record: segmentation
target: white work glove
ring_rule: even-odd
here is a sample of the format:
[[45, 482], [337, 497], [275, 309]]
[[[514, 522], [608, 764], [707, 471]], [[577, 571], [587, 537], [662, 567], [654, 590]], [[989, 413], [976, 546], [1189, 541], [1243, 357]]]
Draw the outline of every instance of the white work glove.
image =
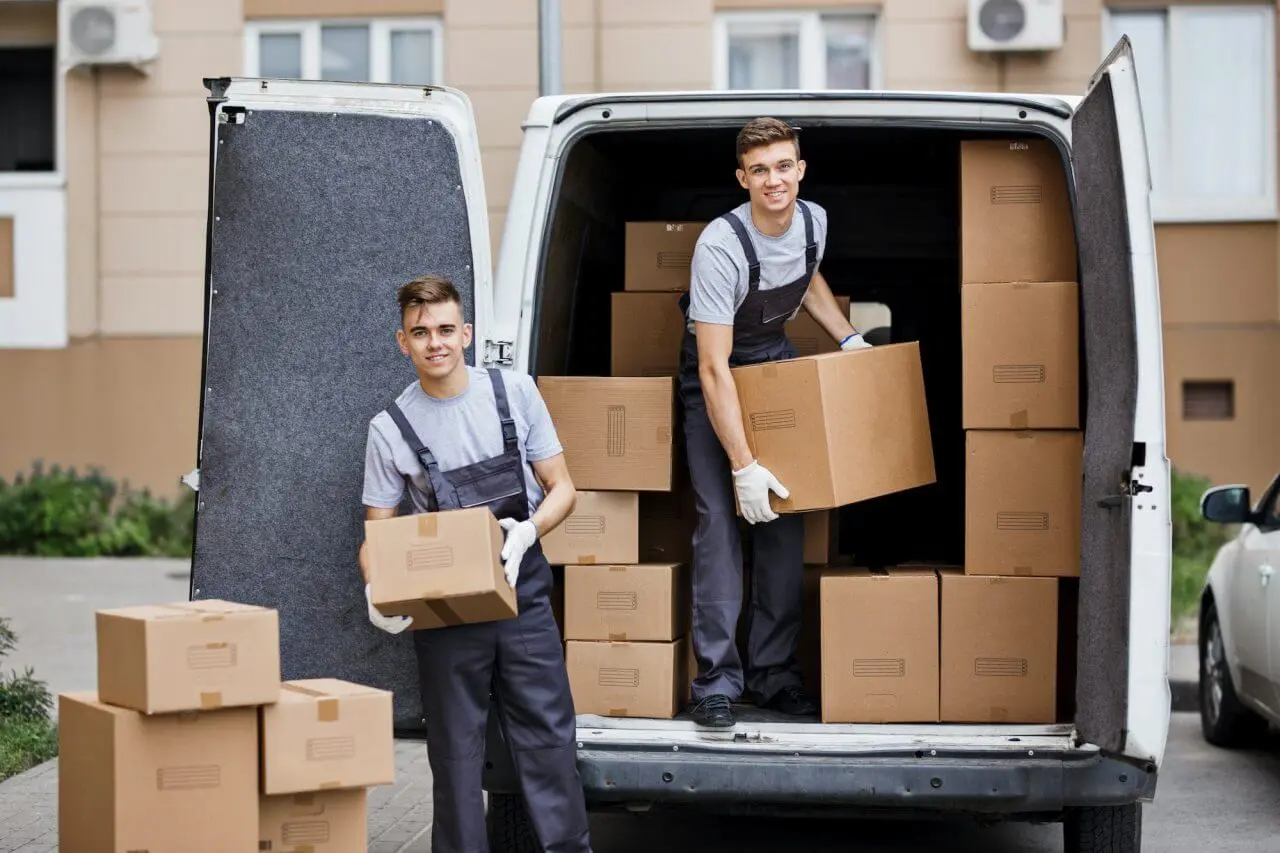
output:
[[776, 520], [778, 516], [772, 509], [769, 502], [769, 491], [771, 490], [784, 500], [790, 497], [789, 492], [767, 468], [754, 461], [747, 466], [733, 473], [735, 491], [744, 519], [751, 524]]
[[389, 617], [380, 613], [372, 603], [370, 584], [365, 584], [365, 594], [368, 610], [368, 615], [372, 624], [378, 628], [391, 634], [398, 634], [410, 627], [413, 617], [403, 616], [395, 616]]
[[514, 589], [518, 579], [520, 567], [525, 553], [534, 545], [538, 538], [537, 528], [531, 520], [517, 521], [511, 518], [499, 519], [499, 525], [508, 533], [500, 555], [504, 563], [504, 572], [507, 582]]
[[855, 332], [847, 337], [840, 343], [840, 349], [845, 351], [866, 348], [870, 348], [872, 345], [865, 341], [861, 333]]

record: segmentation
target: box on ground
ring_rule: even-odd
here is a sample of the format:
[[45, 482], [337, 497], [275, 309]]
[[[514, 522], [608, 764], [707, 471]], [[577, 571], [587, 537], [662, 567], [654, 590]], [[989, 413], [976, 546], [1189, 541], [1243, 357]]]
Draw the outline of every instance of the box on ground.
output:
[[569, 640], [647, 641], [670, 642], [687, 633], [690, 609], [688, 572], [683, 564], [644, 564], [640, 565], [565, 565], [565, 638]]
[[1079, 424], [1079, 330], [1078, 285], [1072, 282], [1049, 282], [1043, 283], [967, 284], [962, 287], [963, 427], [967, 429], [1076, 429]]
[[884, 572], [855, 569], [824, 572], [821, 579], [822, 646], [822, 718], [824, 722], [924, 723], [939, 720], [939, 656], [938, 580], [935, 572], [922, 569], [903, 569]]
[[[835, 352], [839, 350], [839, 342], [833, 339], [812, 316], [802, 307], [793, 320], [785, 325], [785, 334], [797, 351], [799, 356], [807, 356], [827, 352]], [[849, 316], [850, 298], [845, 296], [835, 296], [836, 300], [845, 318]]]
[[660, 222], [656, 221], [636, 221], [625, 223], [624, 289], [628, 291], [684, 291], [690, 288], [691, 262], [697, 240], [707, 223], [695, 221]]
[[59, 745], [58, 802], [60, 848], [69, 853], [117, 853], [174, 850], [208, 853], [256, 849], [259, 824], [258, 764], [258, 711], [255, 707], [151, 715], [104, 703], [93, 692], [61, 694], [58, 700]]
[[543, 377], [537, 381], [555, 426], [576, 488], [591, 490], [618, 491], [670, 491], [673, 485], [673, 426], [675, 407], [675, 381], [668, 377]]
[[301, 793], [338, 788], [355, 788], [395, 783], [395, 766], [392, 697], [391, 692], [335, 679], [311, 679], [284, 682], [278, 704], [262, 707], [262, 793], [269, 795]]
[[197, 601], [101, 610], [96, 613], [98, 694], [102, 702], [147, 713], [161, 713], [268, 704], [277, 700], [281, 674], [278, 612], [273, 609], [218, 600]]
[[784, 512], [829, 509], [935, 482], [935, 471], [919, 348], [915, 342], [826, 354], [733, 369], [748, 444], [754, 456], [791, 492], [788, 501], [771, 494], [773, 509]]
[[483, 507], [424, 513], [364, 522], [369, 551], [370, 592], [373, 605], [386, 616], [406, 615], [412, 617], [411, 631], [463, 624], [503, 620], [517, 616], [516, 593], [506, 581], [499, 556], [503, 542], [503, 533], [490, 509]]
[[948, 571], [941, 574], [941, 722], [1053, 723], [1056, 718], [1057, 646], [1058, 630], [1058, 580], [1049, 578], [981, 577]]
[[962, 283], [1077, 281], [1077, 246], [1062, 154], [1047, 140], [973, 140], [960, 143]]
[[343, 790], [261, 797], [259, 805], [259, 843], [257, 848], [260, 853], [363, 853], [367, 850], [368, 832], [368, 791], [364, 789]]
[[838, 530], [839, 520], [836, 511], [824, 510], [804, 513], [804, 543], [803, 560], [806, 565], [827, 565], [838, 556]]
[[578, 491], [574, 510], [560, 525], [541, 539], [542, 549], [548, 561], [553, 564], [639, 563], [639, 494], [635, 492], [613, 492], [582, 490]]
[[672, 719], [680, 709], [686, 690], [688, 653], [684, 646], [688, 638], [669, 642], [611, 642], [569, 641], [566, 645], [566, 663], [576, 713], [615, 717], [631, 717]]
[[677, 487], [672, 492], [642, 492], [639, 501], [640, 523], [639, 535], [640, 561], [651, 563], [690, 563], [692, 559], [692, 540], [697, 524], [696, 506], [691, 486], [686, 483]]
[[684, 332], [686, 324], [685, 317], [678, 304], [682, 294], [678, 292], [614, 292], [612, 296], [611, 375], [616, 377], [627, 376], [673, 377], [677, 375]]
[[1079, 576], [1080, 555], [1083, 449], [1082, 433], [1075, 431], [1005, 431], [970, 431], [966, 435], [965, 571], [971, 574], [1058, 577]]

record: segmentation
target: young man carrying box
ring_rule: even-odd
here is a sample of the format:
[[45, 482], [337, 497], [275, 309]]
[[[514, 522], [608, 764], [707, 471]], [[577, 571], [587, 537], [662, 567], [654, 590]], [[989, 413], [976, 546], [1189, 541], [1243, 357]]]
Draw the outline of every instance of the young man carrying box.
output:
[[[694, 721], [704, 726], [734, 726], [732, 703], [748, 687], [761, 705], [794, 715], [816, 714], [818, 705], [804, 693], [795, 656], [803, 605], [803, 515], [777, 515], [769, 505], [770, 490], [786, 500], [789, 490], [751, 456], [731, 367], [797, 357], [784, 326], [802, 306], [844, 350], [869, 346], [852, 326], [817, 268], [826, 241], [827, 217], [821, 206], [797, 200], [805, 169], [795, 131], [780, 119], [760, 118], [749, 122], [737, 135], [738, 183], [749, 192], [749, 201], [707, 225], [695, 245], [679, 378], [691, 480], [699, 518], [693, 540], [693, 641], [699, 669], [692, 685]], [[735, 630], [742, 602], [742, 563], [734, 496], [744, 518], [754, 526], [755, 570], [746, 677], [735, 644]]]
[[[472, 326], [464, 323], [460, 295], [449, 281], [423, 276], [398, 290], [402, 326], [396, 336], [401, 349], [414, 365], [419, 378], [369, 424], [363, 496], [367, 520], [393, 518], [406, 488], [417, 513], [487, 505], [507, 533], [501, 554], [508, 582], [517, 589], [518, 618], [414, 631], [434, 788], [433, 851], [485, 850], [487, 844], [481, 781], [491, 685], [520, 779], [530, 818], [543, 848], [550, 853], [590, 850], [583, 790], [576, 767], [575, 716], [558, 630], [551, 609], [552, 574], [538, 540], [559, 525], [572, 510], [576, 495], [549, 412], [531, 378], [522, 374], [468, 367], [462, 357], [472, 338]], [[368, 602], [369, 619], [379, 628], [396, 634], [410, 627], [409, 617], [385, 617]], [[362, 544], [359, 560], [369, 600], [368, 548]]]

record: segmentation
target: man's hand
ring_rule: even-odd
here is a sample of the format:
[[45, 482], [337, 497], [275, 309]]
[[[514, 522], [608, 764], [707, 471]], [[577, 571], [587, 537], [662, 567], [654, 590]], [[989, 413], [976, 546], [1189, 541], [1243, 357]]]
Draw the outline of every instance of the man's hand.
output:
[[790, 497], [789, 492], [768, 469], [753, 460], [750, 464], [739, 470], [733, 471], [734, 484], [737, 497], [744, 519], [751, 524], [773, 521], [778, 518], [778, 514], [771, 509], [768, 492], [772, 491], [784, 500]]
[[855, 332], [844, 339], [840, 345], [840, 349], [845, 351], [866, 348], [870, 348], [872, 345], [865, 341], [861, 333]]
[[365, 594], [368, 611], [368, 616], [372, 624], [378, 628], [391, 634], [398, 634], [409, 628], [412, 623], [412, 618], [407, 616], [399, 616], [389, 617], [382, 614], [372, 605], [370, 584], [365, 584]]
[[538, 538], [537, 528], [532, 520], [518, 521], [511, 518], [499, 519], [499, 524], [508, 533], [500, 555], [504, 563], [504, 573], [507, 581], [512, 588], [516, 587], [520, 568], [524, 555], [534, 544]]

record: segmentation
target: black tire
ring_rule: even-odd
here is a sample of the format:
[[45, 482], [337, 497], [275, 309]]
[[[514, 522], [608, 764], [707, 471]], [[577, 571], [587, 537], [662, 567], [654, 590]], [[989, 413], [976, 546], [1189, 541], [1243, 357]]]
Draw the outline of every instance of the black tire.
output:
[[522, 797], [517, 795], [490, 793], [486, 821], [490, 853], [543, 853], [543, 849], [537, 839]]
[[1064, 853], [1138, 853], [1141, 849], [1141, 806], [1137, 803], [1121, 806], [1071, 808], [1066, 811], [1063, 823]]
[[1206, 601], [1201, 621], [1199, 644], [1199, 668], [1200, 714], [1203, 736], [1212, 745], [1227, 748], [1242, 747], [1257, 743], [1266, 731], [1266, 723], [1264, 719], [1242, 704], [1235, 690], [1226, 660], [1220, 625], [1214, 604]]

